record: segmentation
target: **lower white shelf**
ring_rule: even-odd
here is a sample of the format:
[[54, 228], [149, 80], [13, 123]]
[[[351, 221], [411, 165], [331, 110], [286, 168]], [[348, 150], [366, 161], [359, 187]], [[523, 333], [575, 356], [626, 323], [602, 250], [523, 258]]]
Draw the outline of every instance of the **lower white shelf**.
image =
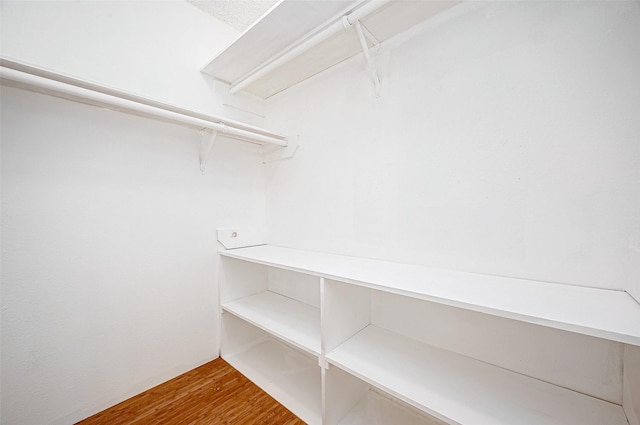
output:
[[350, 373], [407, 403], [447, 423], [453, 424], [512, 425], [628, 425], [622, 407], [447, 351], [441, 350], [375, 326], [371, 324], [327, 355], [329, 363]]
[[273, 339], [267, 337], [243, 351], [228, 355], [223, 352], [222, 357], [235, 368], [307, 423], [311, 425], [321, 425], [322, 418], [321, 373], [317, 361]]
[[349, 412], [347, 416], [340, 421], [339, 425], [388, 425], [392, 424], [413, 425], [440, 425], [443, 423], [418, 414], [372, 391], [368, 391], [359, 403]]
[[266, 291], [257, 294], [222, 304], [223, 309], [305, 351], [317, 356], [320, 356], [320, 309], [270, 291]]

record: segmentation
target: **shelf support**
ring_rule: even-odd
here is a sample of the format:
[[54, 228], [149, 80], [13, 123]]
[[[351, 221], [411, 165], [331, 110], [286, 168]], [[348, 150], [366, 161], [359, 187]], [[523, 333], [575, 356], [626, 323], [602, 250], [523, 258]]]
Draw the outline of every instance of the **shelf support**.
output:
[[329, 368], [329, 364], [325, 357], [323, 356], [322, 356], [318, 358], [318, 365], [323, 371], [324, 373], [324, 370], [328, 370]]
[[219, 131], [213, 131], [201, 130], [201, 138], [199, 154], [200, 170], [202, 174], [204, 174], [208, 157], [211, 150], [212, 146], [215, 141]]
[[376, 98], [380, 98], [380, 80], [378, 75], [377, 68], [370, 54], [367, 39], [370, 39], [375, 47], [379, 46], [379, 43], [371, 34], [366, 28], [362, 26], [359, 20], [357, 20], [354, 25], [360, 42], [365, 60], [373, 81], [375, 89]]

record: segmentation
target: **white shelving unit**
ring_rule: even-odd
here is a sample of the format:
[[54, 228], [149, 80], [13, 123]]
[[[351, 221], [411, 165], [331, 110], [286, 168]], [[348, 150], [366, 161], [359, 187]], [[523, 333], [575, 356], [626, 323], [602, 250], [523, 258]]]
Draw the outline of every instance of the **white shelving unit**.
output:
[[255, 263], [226, 258], [220, 266], [220, 293], [222, 317], [222, 329], [221, 354], [224, 359], [309, 424], [322, 424], [321, 371], [319, 365], [321, 354], [320, 309], [320, 278]]
[[[481, 359], [436, 347], [415, 323], [404, 326], [402, 320], [421, 321], [420, 312], [436, 305], [471, 311], [512, 321], [530, 323], [550, 328], [633, 345], [640, 345], [640, 305], [624, 292], [482, 275], [262, 245], [221, 251], [220, 283], [223, 331], [222, 356], [307, 422], [331, 425], [391, 423], [397, 424], [570, 425], [626, 425], [627, 420], [622, 406], [530, 376]], [[304, 364], [302, 375], [286, 369], [285, 364]]]

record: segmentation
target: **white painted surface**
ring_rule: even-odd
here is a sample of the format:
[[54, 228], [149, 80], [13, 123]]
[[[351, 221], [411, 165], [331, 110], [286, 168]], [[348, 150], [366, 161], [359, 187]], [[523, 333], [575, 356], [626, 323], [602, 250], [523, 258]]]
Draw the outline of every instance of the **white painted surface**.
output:
[[293, 272], [288, 270], [276, 268], [268, 268], [268, 289], [284, 296], [312, 306], [318, 309], [320, 308], [320, 279], [315, 276]]
[[640, 425], [640, 347], [628, 346], [625, 347], [624, 362], [624, 375], [623, 398], [623, 406], [630, 425]]
[[636, 232], [638, 236], [637, 245], [633, 239], [630, 245], [630, 261], [632, 265], [627, 278], [628, 283], [627, 290], [639, 303], [640, 301], [640, 224], [638, 224]]
[[338, 425], [341, 420], [352, 410], [369, 391], [369, 385], [365, 382], [342, 370], [342, 369], [334, 367], [328, 367], [323, 374], [323, 380], [325, 415], [325, 425]]
[[265, 266], [254, 264], [248, 264], [242, 261], [230, 259], [219, 262], [218, 273], [218, 285], [221, 304], [266, 291], [268, 289], [267, 284], [268, 279]]
[[222, 107], [222, 99], [212, 81], [200, 73], [200, 68], [217, 50], [221, 50], [238, 36], [239, 32], [226, 24], [203, 13], [183, 0], [153, 2], [153, 6], [147, 1], [64, 1], [54, 0], [32, 1], [9, 1], [2, 1], [2, 38], [0, 43], [2, 55], [47, 68], [205, 113], [218, 113], [259, 125], [262, 120], [260, 116], [233, 108]]
[[471, 2], [450, 10], [422, 28], [422, 33], [378, 57], [383, 97], [377, 101], [360, 57], [270, 99], [269, 128], [287, 124], [290, 132], [303, 135], [301, 146], [293, 160], [268, 165], [269, 242], [276, 245], [562, 283], [617, 289], [633, 287], [637, 298], [640, 258], [629, 247], [638, 245], [640, 222], [640, 79], [640, 7], [638, 2]]
[[220, 138], [214, 146], [206, 176], [198, 171], [199, 132], [187, 128], [14, 89], [2, 87], [2, 419], [2, 424], [71, 424], [218, 356], [217, 295], [215, 280], [216, 227], [264, 223], [264, 183], [259, 147]]
[[235, 82], [257, 68], [262, 66], [272, 58], [307, 36], [311, 31], [348, 9], [351, 5], [359, 3], [354, 0], [341, 0], [329, 2], [318, 0], [309, 1], [288, 1], [278, 3], [270, 13], [264, 16], [247, 31], [241, 35], [203, 67], [203, 72], [211, 75], [220, 80], [230, 84]]
[[252, 24], [272, 7], [278, 0], [245, 0], [241, 1], [227, 0], [185, 0], [198, 8], [220, 20], [227, 23], [238, 30], [243, 31]]
[[383, 397], [370, 390], [365, 396], [343, 420], [338, 425], [386, 425], [391, 424], [414, 425], [440, 425], [444, 423], [424, 416], [402, 407], [398, 403]]
[[325, 353], [332, 350], [357, 333], [371, 323], [371, 301], [368, 289], [355, 285], [346, 284], [328, 279], [324, 280], [324, 301], [322, 313], [323, 323], [323, 348]]
[[[306, 38], [303, 43], [296, 44], [294, 49], [288, 50], [245, 80], [233, 85], [232, 91], [243, 89], [262, 98], [268, 98], [354, 56], [360, 57], [363, 51], [355, 25], [345, 30], [341, 17], [312, 37]], [[455, 6], [458, 1], [392, 1], [382, 0], [368, 3], [349, 14], [347, 18], [352, 25], [360, 21], [376, 41], [382, 42], [448, 8]], [[250, 84], [245, 83], [254, 79]]]
[[[321, 373], [316, 360], [266, 336], [263, 332], [256, 333], [257, 329], [243, 321], [229, 314], [223, 314], [223, 334], [222, 357], [233, 366], [299, 417], [306, 422], [312, 425], [318, 425], [322, 423], [321, 386]], [[258, 337], [252, 341], [245, 339], [251, 333]], [[226, 346], [231, 346], [231, 353], [226, 350]], [[239, 347], [237, 339], [242, 339]]]
[[395, 263], [285, 248], [268, 245], [263, 245], [220, 252], [222, 256], [240, 259], [360, 285], [475, 311], [617, 341], [640, 345], [640, 305], [625, 292], [507, 278]]
[[217, 229], [217, 237], [219, 242], [227, 249], [266, 244], [267, 240], [266, 238], [267, 230], [265, 227], [255, 228], [235, 228], [225, 228]]
[[457, 353], [591, 396], [617, 404], [622, 404], [622, 377], [624, 344], [501, 318], [396, 295], [371, 290], [371, 312], [370, 323], [436, 347]]
[[413, 425], [442, 425], [443, 423], [416, 410], [385, 394], [381, 396], [379, 388], [372, 390], [369, 384], [337, 367], [329, 367], [325, 372], [326, 400], [326, 425], [388, 425], [392, 424]]
[[[280, 147], [288, 146], [284, 136], [272, 135], [266, 130], [245, 125], [223, 117], [206, 115], [165, 104], [140, 96], [133, 96], [129, 93], [92, 83], [62, 74], [45, 70], [39, 67], [30, 66], [15, 61], [3, 60], [0, 76], [7, 85], [51, 95], [117, 111], [125, 112], [140, 116], [152, 118], [167, 122], [177, 123], [201, 130], [207, 130], [213, 139], [218, 135], [258, 144], [273, 144]], [[200, 169], [204, 171], [208, 150], [200, 153]]]
[[315, 356], [319, 356], [321, 351], [320, 334], [320, 282], [319, 278], [282, 269], [277, 269], [254, 263], [242, 261], [222, 255], [219, 270], [219, 288], [222, 309], [288, 343]]
[[223, 304], [223, 309], [262, 329], [296, 347], [317, 356], [320, 356], [320, 313], [319, 309], [273, 292], [268, 291]]
[[203, 71], [218, 79], [230, 83], [232, 93], [244, 90], [266, 99], [339, 63], [370, 48], [366, 41], [359, 42], [355, 27], [363, 25], [376, 43], [383, 42], [444, 10], [456, 5], [459, 1], [390, 1], [386, 0], [366, 1], [290, 1], [284, 0], [258, 22], [246, 31], [231, 45], [204, 67]]
[[622, 407], [539, 381], [465, 357], [431, 347], [374, 326], [370, 326], [327, 355], [329, 362], [346, 370], [408, 403], [450, 424], [505, 424], [557, 425], [564, 424], [623, 425], [627, 423]]
[[[527, 424], [566, 425], [574, 423], [624, 425], [626, 421], [622, 406], [622, 381], [623, 344], [486, 315], [425, 301], [420, 294], [403, 292], [405, 296], [398, 295], [398, 288], [407, 286], [403, 280], [420, 270], [427, 268], [281, 248], [266, 245], [221, 251], [223, 270], [236, 269], [235, 280], [227, 273], [222, 287], [264, 287], [264, 278], [246, 279], [262, 267], [262, 277], [270, 270], [269, 279], [284, 276], [288, 286], [308, 286], [309, 277], [300, 273], [320, 276], [321, 310], [268, 291], [223, 304], [224, 309], [235, 314], [224, 314], [222, 353], [225, 358], [249, 352], [241, 365], [257, 383], [286, 405], [294, 393], [302, 392], [295, 400], [306, 400], [316, 388], [289, 382], [291, 371], [275, 365], [269, 372], [255, 372], [265, 360], [260, 356], [262, 342], [277, 339], [312, 354], [321, 365], [327, 361], [349, 373], [338, 373], [330, 366], [321, 385], [327, 423], [336, 424], [354, 407], [352, 421], [395, 421], [404, 415], [390, 404], [371, 407], [370, 403], [360, 403], [366, 389], [358, 379], [446, 423]], [[321, 350], [317, 352], [317, 321], [321, 317]], [[363, 275], [370, 279], [387, 279], [393, 285], [363, 280]], [[575, 287], [581, 291], [593, 288]]]

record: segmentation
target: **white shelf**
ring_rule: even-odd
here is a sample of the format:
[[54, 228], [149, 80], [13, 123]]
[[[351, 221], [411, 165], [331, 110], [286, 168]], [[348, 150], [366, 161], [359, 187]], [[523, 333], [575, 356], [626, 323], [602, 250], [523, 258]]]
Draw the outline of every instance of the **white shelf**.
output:
[[626, 425], [627, 421], [622, 407], [450, 352], [440, 350], [374, 326], [370, 325], [327, 355], [328, 362], [335, 365], [407, 403], [439, 419], [451, 424], [520, 425]]
[[[427, 1], [383, 0], [305, 0], [283, 0], [203, 68], [203, 72], [217, 79], [247, 91], [263, 98], [267, 98], [362, 52], [362, 47], [353, 25], [357, 19], [378, 42], [383, 42], [448, 8], [458, 4], [460, 0]], [[344, 25], [346, 15], [349, 23]]]
[[229, 356], [223, 353], [222, 357], [235, 368], [307, 423], [313, 425], [318, 425], [322, 424], [321, 387], [321, 376], [319, 367], [314, 360], [272, 339], [268, 339], [253, 346], [246, 350]]
[[640, 305], [626, 292], [470, 273], [307, 251], [264, 245], [225, 251], [221, 251], [221, 255], [229, 257], [368, 287], [507, 318], [640, 346]]
[[401, 406], [389, 399], [381, 396], [372, 391], [368, 391], [361, 401], [349, 412], [347, 416], [340, 421], [339, 425], [387, 425], [391, 424], [414, 425], [441, 425], [442, 422], [431, 419], [413, 412], [408, 409]]
[[238, 80], [299, 40], [305, 37], [311, 31], [342, 12], [348, 10], [349, 6], [358, 3], [354, 0], [337, 0], [328, 2], [324, 0], [309, 0], [307, 1], [281, 1], [272, 9], [238, 37], [231, 45], [217, 55], [202, 71], [222, 81], [230, 84]]
[[272, 292], [267, 291], [258, 294], [222, 304], [223, 309], [295, 346], [316, 356], [320, 356], [320, 313], [318, 308]]

